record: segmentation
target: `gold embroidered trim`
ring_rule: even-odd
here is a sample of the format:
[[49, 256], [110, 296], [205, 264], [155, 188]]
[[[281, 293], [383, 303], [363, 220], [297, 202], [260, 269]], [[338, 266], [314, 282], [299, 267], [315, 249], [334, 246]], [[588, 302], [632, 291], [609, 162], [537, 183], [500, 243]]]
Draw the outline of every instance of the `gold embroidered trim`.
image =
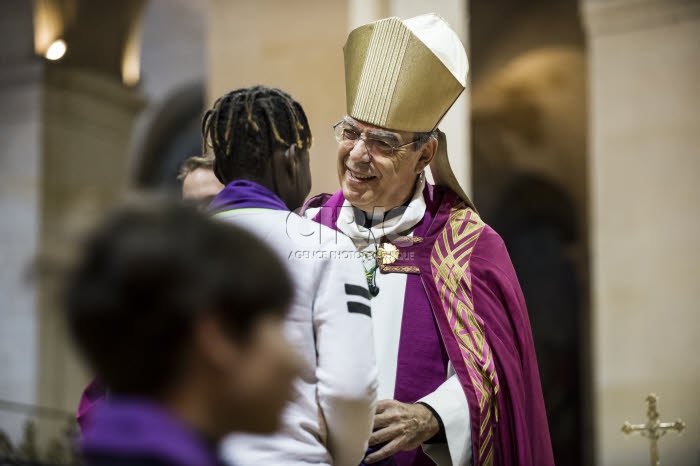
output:
[[491, 465], [493, 461], [493, 444], [495, 424], [499, 418], [496, 397], [498, 390], [498, 381], [492, 354], [484, 335], [483, 322], [474, 312], [470, 266], [470, 257], [485, 225], [474, 211], [457, 206], [452, 212], [446, 228], [436, 242], [431, 255], [431, 264], [441, 301], [446, 306], [446, 316], [459, 345], [471, 381], [477, 397], [481, 418], [472, 420], [479, 423], [478, 453], [476, 452], [475, 465]]
[[392, 242], [396, 244], [403, 245], [401, 244], [405, 242], [408, 243], [414, 243], [412, 244], [422, 243], [424, 238], [420, 237], [408, 236], [400, 236], [397, 238], [395, 238]]
[[416, 266], [398, 266], [384, 265], [380, 265], [380, 271], [387, 273], [420, 273], [420, 269]]

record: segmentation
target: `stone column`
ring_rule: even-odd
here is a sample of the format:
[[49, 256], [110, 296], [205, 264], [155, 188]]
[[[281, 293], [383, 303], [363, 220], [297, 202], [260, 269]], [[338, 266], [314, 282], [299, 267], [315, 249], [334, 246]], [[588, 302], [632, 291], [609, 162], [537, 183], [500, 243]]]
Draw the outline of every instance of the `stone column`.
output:
[[[40, 110], [42, 70], [38, 60], [33, 60], [33, 46], [31, 4], [22, 0], [0, 2], [0, 39], [4, 45], [0, 54], [0, 148], [0, 403], [35, 404], [38, 369], [36, 293], [26, 279], [28, 267], [37, 249], [40, 214]], [[0, 408], [0, 428], [14, 440], [20, 439], [25, 414], [11, 409], [3, 404]]]
[[[68, 247], [73, 246], [78, 237], [90, 223], [111, 208], [122, 195], [127, 185], [129, 143], [133, 125], [144, 103], [136, 90], [124, 86], [120, 80], [94, 73], [86, 72], [49, 63], [44, 68], [40, 142], [41, 146], [40, 233], [40, 249], [42, 257], [62, 261]], [[40, 361], [38, 398], [39, 404], [74, 411], [82, 390], [89, 379], [68, 344], [62, 324], [63, 320], [57, 304], [53, 280], [41, 280], [39, 341]]]
[[[33, 263], [53, 265], [63, 261], [80, 240], [77, 234], [94, 216], [112, 207], [126, 185], [128, 148], [133, 124], [144, 103], [137, 88], [123, 85], [119, 66], [113, 74], [76, 63], [76, 52], [72, 64], [47, 61], [34, 53], [35, 26], [31, 2], [12, 0], [0, 3], [0, 37], [7, 46], [0, 51], [0, 139], [0, 322], [0, 428], [8, 433], [16, 447], [21, 441], [24, 421], [31, 420], [37, 424], [37, 445], [43, 454], [49, 438], [58, 439], [75, 412], [78, 399], [89, 377], [71, 348], [63, 324], [63, 315], [55, 293], [58, 275], [52, 267], [32, 267]], [[90, 49], [90, 43], [74, 34], [73, 41], [67, 40], [70, 54], [75, 43]], [[27, 279], [32, 269], [41, 271], [31, 281]], [[107, 59], [105, 50], [99, 49], [98, 56]]]
[[582, 3], [589, 43], [591, 223], [593, 388], [596, 464], [615, 466], [649, 464], [648, 441], [640, 437], [625, 439], [619, 428], [625, 420], [642, 423], [646, 420], [645, 396], [650, 392], [658, 393], [661, 421], [672, 421], [681, 416], [689, 425], [683, 436], [670, 432], [660, 441], [661, 463], [669, 465], [697, 464], [700, 453], [700, 405], [697, 400], [700, 383], [700, 343], [697, 334], [700, 327], [700, 285], [700, 255], [697, 242], [700, 237], [700, 182], [700, 114], [697, 108], [700, 97], [700, 2], [677, 0], [627, 1], [587, 0]]

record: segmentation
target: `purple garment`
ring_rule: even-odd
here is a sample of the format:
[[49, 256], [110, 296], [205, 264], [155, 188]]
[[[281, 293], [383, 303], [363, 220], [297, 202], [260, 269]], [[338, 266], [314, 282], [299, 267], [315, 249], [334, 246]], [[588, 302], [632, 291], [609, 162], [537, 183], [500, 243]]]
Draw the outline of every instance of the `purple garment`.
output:
[[[445, 380], [449, 358], [433, 313], [432, 306], [425, 292], [420, 273], [408, 274], [407, 278], [398, 354], [394, 399], [407, 403], [413, 403], [436, 390]], [[398, 465], [427, 466], [435, 464], [423, 451], [421, 447], [407, 452], [398, 452], [395, 456]], [[405, 250], [414, 257], [413, 261], [405, 261], [404, 265], [414, 265], [422, 261], [429, 261], [431, 245], [426, 243], [408, 246]], [[414, 237], [424, 237], [428, 235], [436, 213], [426, 209], [426, 213], [413, 232]], [[429, 196], [435, 193], [425, 189], [424, 196]], [[426, 198], [426, 205], [430, 202]]]
[[[531, 331], [525, 303], [511, 262], [501, 238], [478, 218], [473, 210], [465, 208], [453, 192], [427, 184], [424, 191], [426, 214], [413, 232], [422, 242], [408, 246], [397, 245], [402, 254], [386, 273], [408, 273], [397, 367], [395, 398], [410, 402], [425, 396], [444, 380], [444, 371], [438, 381], [435, 371], [443, 365], [443, 347], [455, 369], [469, 403], [473, 461], [474, 466], [490, 464], [498, 466], [553, 466], [553, 457]], [[314, 220], [336, 230], [338, 213], [344, 202], [341, 190], [332, 196], [322, 195], [311, 199], [306, 207], [324, 206]], [[397, 465], [415, 465], [433, 464], [421, 451], [395, 454]], [[432, 311], [433, 322], [426, 318], [422, 309], [427, 301]], [[432, 345], [436, 339], [445, 345], [425, 351], [424, 345]], [[455, 291], [444, 291], [457, 284]], [[405, 323], [416, 318], [420, 323]]]
[[76, 417], [81, 430], [84, 431], [87, 420], [97, 406], [103, 403], [106, 395], [106, 390], [104, 386], [98, 378], [94, 378], [84, 390], [81, 397]]
[[160, 460], [176, 466], [219, 466], [223, 464], [217, 457], [216, 448], [179, 419], [154, 402], [144, 399], [113, 398], [94, 409], [84, 428], [83, 438], [80, 444], [81, 453], [88, 457], [92, 455], [102, 455], [115, 457], [146, 458]]
[[288, 211], [289, 209], [279, 197], [274, 193], [260, 184], [246, 180], [234, 180], [221, 190], [210, 204], [208, 209], [210, 213], [217, 213], [236, 209], [251, 208], [262, 208]]

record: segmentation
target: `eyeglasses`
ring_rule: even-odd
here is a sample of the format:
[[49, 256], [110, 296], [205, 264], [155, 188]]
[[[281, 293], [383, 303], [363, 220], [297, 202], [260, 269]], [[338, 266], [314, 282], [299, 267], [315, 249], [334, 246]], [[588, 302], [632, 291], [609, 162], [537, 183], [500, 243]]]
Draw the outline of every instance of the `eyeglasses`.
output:
[[353, 129], [346, 126], [345, 120], [342, 120], [333, 126], [334, 134], [338, 143], [345, 144], [350, 150], [356, 145], [358, 141], [363, 140], [369, 154], [373, 155], [392, 156], [395, 151], [418, 141], [418, 139], [413, 140], [404, 144], [397, 146], [393, 146], [387, 141], [374, 136], [362, 136], [362, 133], [358, 132]]

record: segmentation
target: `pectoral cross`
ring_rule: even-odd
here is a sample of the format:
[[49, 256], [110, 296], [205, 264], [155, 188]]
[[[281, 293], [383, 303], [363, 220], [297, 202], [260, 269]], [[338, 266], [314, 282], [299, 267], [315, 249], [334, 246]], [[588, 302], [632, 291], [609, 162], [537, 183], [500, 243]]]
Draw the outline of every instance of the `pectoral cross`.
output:
[[687, 426], [680, 418], [674, 422], [659, 422], [659, 414], [657, 410], [657, 403], [658, 397], [652, 393], [647, 396], [646, 400], [648, 404], [647, 416], [648, 420], [646, 424], [631, 425], [627, 420], [620, 429], [626, 434], [637, 432], [650, 439], [650, 448], [651, 466], [659, 466], [660, 464], [658, 445], [658, 440], [670, 430], [675, 430], [680, 432]]

